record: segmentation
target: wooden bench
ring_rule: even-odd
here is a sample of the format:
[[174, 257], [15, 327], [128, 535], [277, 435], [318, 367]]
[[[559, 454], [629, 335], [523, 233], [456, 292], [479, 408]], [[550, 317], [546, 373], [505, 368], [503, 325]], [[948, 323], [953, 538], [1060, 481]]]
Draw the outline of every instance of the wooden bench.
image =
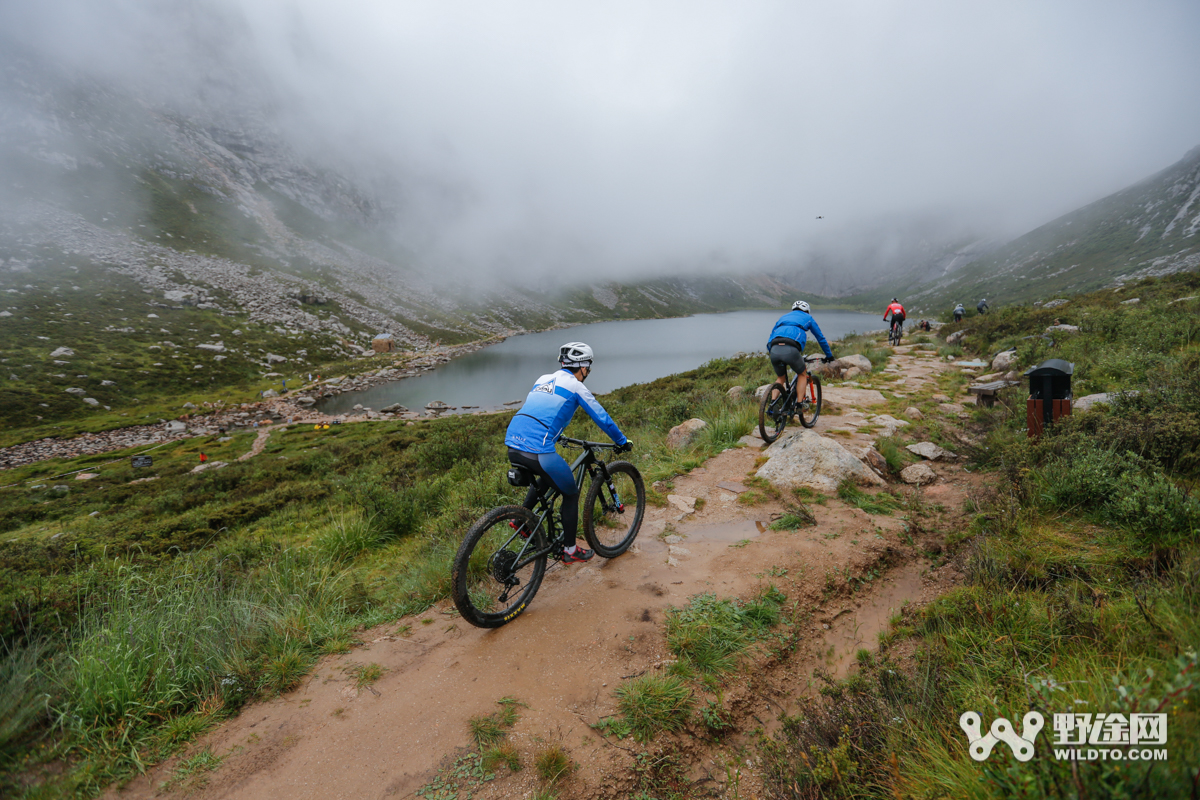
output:
[[996, 398], [998, 392], [1003, 389], [1020, 385], [1020, 381], [1002, 380], [998, 380], [982, 384], [972, 385], [968, 387], [968, 392], [976, 396], [976, 404], [985, 407], [991, 407], [994, 405]]

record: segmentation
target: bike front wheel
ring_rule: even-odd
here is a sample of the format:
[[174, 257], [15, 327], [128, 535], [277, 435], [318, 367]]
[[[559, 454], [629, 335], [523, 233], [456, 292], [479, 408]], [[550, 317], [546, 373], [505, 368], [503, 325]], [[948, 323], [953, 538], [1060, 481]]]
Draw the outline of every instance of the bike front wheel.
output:
[[772, 443], [777, 440], [787, 424], [790, 415], [787, 408], [789, 399], [787, 393], [774, 384], [766, 391], [760, 404], [759, 415], [759, 429], [761, 438], [768, 444]]
[[547, 559], [545, 537], [537, 517], [529, 510], [521, 506], [509, 505], [494, 508], [474, 523], [468, 531], [453, 561], [451, 576], [453, 600], [463, 619], [476, 627], [495, 628], [511, 621], [525, 609], [540, 587], [545, 572]]
[[643, 478], [634, 465], [628, 462], [618, 461], [607, 465], [608, 481], [595, 477], [585, 497], [582, 516], [584, 534], [591, 548], [599, 555], [605, 558], [614, 558], [625, 552], [634, 540], [639, 530], [645, 512], [646, 500]]
[[819, 376], [809, 375], [809, 385], [806, 392], [805, 402], [800, 404], [797, 409], [797, 414], [803, 427], [812, 428], [816, 423], [821, 411], [822, 397], [821, 381]]

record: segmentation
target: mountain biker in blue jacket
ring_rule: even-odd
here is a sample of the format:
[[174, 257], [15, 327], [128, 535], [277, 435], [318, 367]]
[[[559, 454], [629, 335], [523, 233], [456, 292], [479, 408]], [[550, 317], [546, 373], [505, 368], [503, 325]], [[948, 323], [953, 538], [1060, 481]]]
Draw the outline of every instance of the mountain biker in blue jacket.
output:
[[776, 382], [781, 392], [787, 388], [787, 367], [791, 366], [798, 376], [797, 389], [797, 398], [805, 398], [808, 386], [808, 380], [803, 352], [809, 331], [813, 334], [825, 354], [824, 362], [835, 360], [830, 347], [810, 312], [810, 305], [804, 301], [795, 301], [790, 312], [777, 319], [768, 340], [767, 349], [771, 364], [777, 376]]
[[528, 469], [540, 478], [527, 492], [525, 507], [532, 507], [535, 498], [551, 484], [562, 494], [561, 514], [564, 533], [563, 564], [584, 562], [592, 558], [595, 553], [576, 544], [578, 513], [578, 488], [569, 464], [555, 449], [557, 441], [579, 407], [618, 445], [618, 452], [631, 450], [633, 445], [583, 383], [590, 373], [594, 356], [591, 347], [581, 342], [569, 342], [559, 349], [560, 370], [538, 378], [522, 406], [508, 426], [505, 439], [511, 464]]

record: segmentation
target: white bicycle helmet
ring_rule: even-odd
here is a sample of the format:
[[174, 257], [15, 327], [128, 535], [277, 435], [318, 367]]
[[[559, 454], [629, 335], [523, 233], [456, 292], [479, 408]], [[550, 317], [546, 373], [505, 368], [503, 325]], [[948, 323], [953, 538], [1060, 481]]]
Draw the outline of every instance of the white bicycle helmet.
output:
[[792, 305], [792, 310], [799, 310], [809, 314], [810, 311], [810, 307], [808, 303], [804, 301], [797, 301]]
[[593, 349], [584, 342], [570, 342], [561, 346], [559, 352], [559, 362], [561, 366], [569, 368], [590, 367], [594, 359]]

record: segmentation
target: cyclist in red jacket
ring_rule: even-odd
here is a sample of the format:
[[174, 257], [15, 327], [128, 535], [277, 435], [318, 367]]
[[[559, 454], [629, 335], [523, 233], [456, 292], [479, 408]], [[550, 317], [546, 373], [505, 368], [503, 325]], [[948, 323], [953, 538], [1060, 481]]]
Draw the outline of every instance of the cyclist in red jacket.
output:
[[891, 317], [891, 322], [892, 326], [899, 325], [901, 329], [907, 315], [903, 306], [895, 296], [887, 308], [883, 317], [884, 322], [888, 320], [889, 314]]

